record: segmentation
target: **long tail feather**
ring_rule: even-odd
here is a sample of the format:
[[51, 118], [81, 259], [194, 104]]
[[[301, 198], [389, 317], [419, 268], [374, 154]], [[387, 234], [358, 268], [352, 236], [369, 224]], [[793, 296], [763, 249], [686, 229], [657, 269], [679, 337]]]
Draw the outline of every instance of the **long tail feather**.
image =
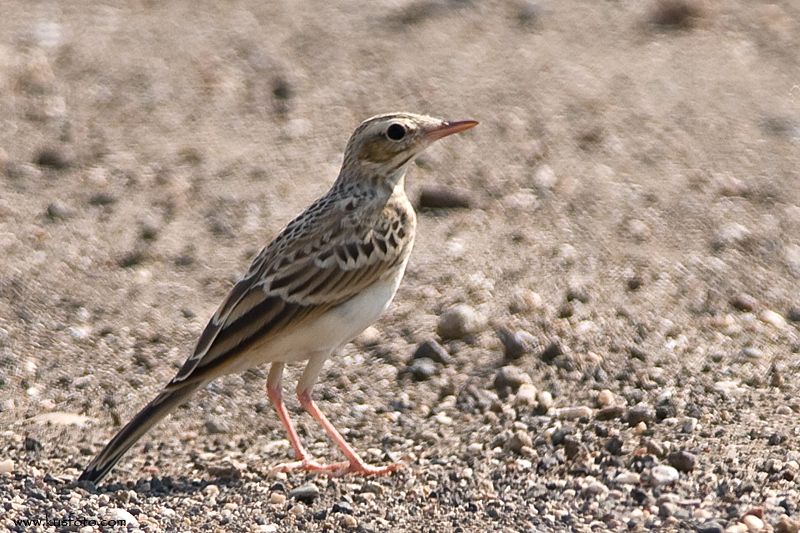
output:
[[97, 483], [109, 472], [127, 451], [131, 447], [151, 428], [174, 409], [184, 403], [203, 383], [191, 382], [176, 388], [164, 391], [148, 404], [112, 438], [102, 451], [89, 463], [79, 478], [79, 481], [85, 480]]

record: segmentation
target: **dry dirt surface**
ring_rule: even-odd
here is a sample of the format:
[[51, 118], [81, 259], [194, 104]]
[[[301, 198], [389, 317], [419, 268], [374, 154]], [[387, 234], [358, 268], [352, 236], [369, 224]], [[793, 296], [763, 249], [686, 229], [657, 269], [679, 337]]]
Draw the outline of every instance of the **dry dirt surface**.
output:
[[[0, 530], [45, 531], [22, 519], [59, 521], [51, 530], [93, 531], [104, 520], [124, 520], [114, 531], [617, 531], [622, 530], [797, 531], [800, 523], [800, 64], [800, 5], [795, 1], [520, 1], [435, 0], [355, 2], [169, 1], [81, 2], [3, 0], [0, 14]], [[99, 487], [74, 483], [82, 468], [122, 424], [157, 393], [186, 358], [206, 321], [255, 253], [334, 180], [348, 134], [369, 115], [396, 110], [481, 120], [480, 127], [432, 147], [409, 174], [409, 192], [421, 206], [417, 244], [398, 298], [382, 320], [329, 361], [314, 392], [323, 410], [371, 463], [406, 462], [401, 472], [379, 479], [271, 473], [271, 466], [291, 458], [291, 450], [264, 393], [266, 368], [218, 380], [148, 434]], [[288, 393], [301, 435], [314, 454], [330, 462], [341, 457]], [[293, 368], [285, 382], [290, 393], [299, 371]]]

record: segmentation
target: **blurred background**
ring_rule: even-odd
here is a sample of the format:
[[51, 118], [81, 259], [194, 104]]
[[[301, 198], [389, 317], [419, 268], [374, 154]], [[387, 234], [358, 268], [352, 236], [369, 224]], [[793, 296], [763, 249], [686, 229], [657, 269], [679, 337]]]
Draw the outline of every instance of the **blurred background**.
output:
[[[256, 508], [246, 502], [280, 492], [265, 473], [289, 454], [282, 431], [263, 394], [264, 369], [220, 380], [145, 438], [121, 463], [113, 478], [135, 494], [137, 523], [153, 528], [279, 524], [284, 528], [362, 527], [367, 530], [412, 527], [427, 515], [431, 530], [477, 529], [488, 523], [518, 529], [746, 527], [792, 527], [798, 517], [798, 367], [800, 304], [800, 6], [795, 2], [670, 0], [579, 2], [434, 0], [355, 2], [140, 2], [3, 1], [0, 22], [0, 428], [0, 470], [13, 482], [0, 489], [2, 499], [41, 491], [20, 514], [41, 512], [47, 500], [70, 509], [63, 486], [44, 478], [72, 479], [113, 432], [169, 380], [188, 354], [206, 321], [255, 253], [335, 180], [346, 139], [362, 119], [392, 110], [480, 120], [479, 128], [430, 148], [408, 177], [409, 194], [420, 210], [417, 245], [397, 301], [383, 319], [327, 365], [316, 391], [324, 411], [373, 462], [407, 458], [410, 468], [373, 486], [312, 478], [320, 494]], [[224, 515], [192, 512], [185, 493], [207, 502], [209, 483], [242, 505]], [[289, 400], [312, 452], [333, 459], [325, 437]], [[84, 512], [102, 514], [95, 501], [78, 492]], [[300, 475], [279, 481], [287, 492], [304, 482]], [[160, 514], [166, 500], [179, 517]]]

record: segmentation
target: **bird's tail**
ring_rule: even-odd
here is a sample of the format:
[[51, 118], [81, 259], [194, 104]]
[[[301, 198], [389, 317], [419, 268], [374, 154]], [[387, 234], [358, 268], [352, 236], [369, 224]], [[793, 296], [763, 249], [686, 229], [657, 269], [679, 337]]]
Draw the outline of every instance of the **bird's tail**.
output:
[[109, 472], [127, 451], [133, 445], [152, 427], [178, 406], [182, 405], [204, 382], [191, 382], [179, 385], [175, 388], [169, 388], [163, 391], [128, 422], [108, 443], [105, 447], [87, 466], [79, 478], [79, 482], [85, 480], [97, 483]]

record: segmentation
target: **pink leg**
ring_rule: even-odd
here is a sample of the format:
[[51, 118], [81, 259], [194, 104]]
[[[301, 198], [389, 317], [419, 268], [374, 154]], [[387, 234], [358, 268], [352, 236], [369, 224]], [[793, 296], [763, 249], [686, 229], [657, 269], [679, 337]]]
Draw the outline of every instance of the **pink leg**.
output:
[[331, 439], [348, 459], [348, 463], [341, 465], [341, 473], [355, 473], [361, 475], [383, 475], [388, 474], [400, 468], [402, 464], [396, 463], [383, 467], [378, 467], [370, 465], [364, 462], [357, 453], [345, 440], [319, 409], [311, 398], [310, 391], [302, 389], [298, 386], [298, 398], [301, 404], [304, 408], [314, 419], [318, 421]]
[[296, 455], [297, 461], [289, 463], [284, 463], [276, 466], [272, 470], [285, 471], [300, 468], [312, 471], [328, 471], [341, 469], [341, 465], [323, 465], [311, 459], [309, 455], [303, 446], [297, 433], [289, 417], [284, 403], [282, 399], [281, 380], [283, 367], [283, 363], [275, 363], [271, 367], [267, 383], [267, 394], [277, 413], [287, 433], [291, 445]]

